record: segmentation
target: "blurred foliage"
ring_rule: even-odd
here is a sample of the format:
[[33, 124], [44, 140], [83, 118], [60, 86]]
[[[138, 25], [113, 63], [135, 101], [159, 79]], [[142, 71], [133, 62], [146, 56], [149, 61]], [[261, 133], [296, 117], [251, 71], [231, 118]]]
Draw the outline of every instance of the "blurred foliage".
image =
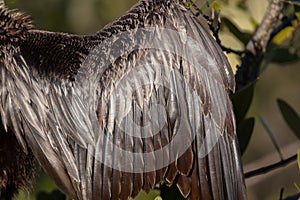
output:
[[254, 91], [255, 83], [253, 83], [248, 85], [247, 86], [236, 93], [234, 94], [232, 99], [235, 112], [236, 120], [238, 125], [245, 117], [251, 105], [254, 93]]
[[[267, 1], [255, 0], [229, 0], [227, 1], [214, 1], [212, 7], [221, 10], [222, 24], [222, 29], [220, 36], [223, 43], [231, 48], [236, 48], [240, 50], [243, 50], [257, 27], [263, 18], [264, 11], [266, 10], [268, 3]], [[264, 68], [270, 63], [281, 63], [294, 62], [299, 60], [300, 40], [300, 31], [299, 27], [300, 23], [298, 16], [299, 16], [299, 4], [295, 3], [286, 6], [282, 23], [287, 26], [281, 28], [281, 24], [278, 24], [278, 29], [274, 35], [267, 49], [267, 52], [264, 64]], [[237, 132], [240, 144], [241, 152], [244, 153], [249, 143], [251, 137], [255, 122], [254, 118], [247, 118], [246, 115], [251, 105], [255, 88], [255, 83], [247, 86], [233, 95], [233, 104], [235, 111], [237, 123]], [[287, 123], [299, 139], [300, 124], [299, 117], [295, 110], [282, 100], [278, 100], [278, 104], [280, 108], [282, 115]], [[231, 55], [234, 57], [228, 57], [232, 64], [240, 65], [240, 57], [236, 55]], [[228, 39], [228, 35], [233, 35], [232, 39], [234, 42]], [[237, 39], [240, 43], [240, 45], [234, 46]], [[274, 139], [273, 143], [278, 143]], [[265, 69], [262, 67], [261, 72]]]
[[263, 117], [259, 116], [260, 121], [265, 130], [268, 134], [269, 138], [272, 140], [272, 144], [273, 144], [281, 160], [285, 159], [284, 158], [281, 152], [280, 146], [278, 141], [274, 133], [271, 129], [271, 128], [267, 122], [265, 121]]
[[[297, 157], [297, 161], [299, 172], [300, 170], [300, 148], [298, 150]], [[294, 183], [294, 184], [298, 191], [300, 191], [300, 185], [298, 183]]]
[[36, 197], [37, 200], [64, 200], [66, 199], [66, 195], [60, 192], [60, 191], [56, 189], [54, 190], [50, 193], [45, 192], [43, 191], [38, 193]]
[[[28, 14], [33, 18], [35, 26], [40, 29], [44, 29], [52, 31], [59, 31], [80, 34], [90, 34], [98, 30], [113, 19], [119, 16], [132, 6], [138, 0], [88, 0], [84, 1], [78, 0], [7, 0], [6, 3], [12, 8], [17, 8]], [[224, 46], [237, 50], [243, 50], [261, 21], [268, 4], [268, 0], [217, 0], [213, 1], [197, 0], [192, 0], [199, 8], [203, 8], [206, 14], [211, 15], [211, 7], [220, 13], [222, 23], [221, 25], [220, 38]], [[300, 36], [300, 4], [298, 0], [290, 0], [286, 7], [282, 24], [288, 23], [284, 28], [280, 28], [280, 23], [278, 31], [274, 36], [268, 48], [261, 70], [262, 72], [271, 65], [275, 63], [281, 65], [289, 63], [299, 62]], [[253, 96], [256, 90], [256, 83], [247, 86], [243, 90], [239, 91], [232, 97], [237, 121], [237, 130], [240, 143], [241, 152], [245, 153], [253, 133], [255, 123], [255, 119], [247, 114], [252, 105]], [[63, 194], [59, 192], [50, 178], [42, 174], [38, 180], [35, 189], [29, 196], [22, 191], [17, 199], [35, 199], [39, 200], [46, 199], [68, 199]], [[285, 121], [298, 138], [300, 134], [300, 123], [299, 116], [293, 108], [283, 100], [277, 100], [280, 111]], [[161, 190], [152, 190], [148, 195], [141, 193], [137, 199], [140, 200], [180, 199], [178, 191], [174, 186], [170, 188], [162, 184]], [[241, 61], [240, 56], [233, 54], [228, 54], [228, 58], [232, 66], [234, 71]], [[189, 7], [192, 7], [191, 1], [185, 0]], [[298, 163], [300, 167], [300, 152], [298, 152]], [[279, 113], [274, 112], [274, 115], [279, 115]], [[208, 4], [210, 9], [206, 9]]]
[[298, 160], [298, 167], [300, 171], [300, 147], [298, 150], [297, 162]]
[[300, 118], [299, 116], [293, 108], [288, 104], [284, 101], [280, 99], [278, 99], [277, 102], [281, 112], [286, 122], [293, 131], [298, 138], [300, 139]]
[[252, 135], [255, 123], [255, 119], [253, 117], [249, 118], [246, 118], [246, 115], [251, 105], [254, 93], [255, 82], [247, 86], [233, 95], [232, 99], [234, 111], [235, 112], [237, 127], [237, 133], [239, 142], [240, 150], [242, 155], [246, 150], [250, 141], [251, 135]]
[[237, 126], [237, 134], [239, 142], [240, 150], [242, 155], [244, 154], [249, 144], [254, 128], [255, 122], [255, 118], [251, 117], [249, 118], [243, 119]]
[[161, 195], [160, 197], [161, 191], [158, 189], [154, 189], [150, 191], [149, 194], [145, 193], [144, 191], [140, 192], [136, 198], [134, 199], [147, 200], [162, 200]]

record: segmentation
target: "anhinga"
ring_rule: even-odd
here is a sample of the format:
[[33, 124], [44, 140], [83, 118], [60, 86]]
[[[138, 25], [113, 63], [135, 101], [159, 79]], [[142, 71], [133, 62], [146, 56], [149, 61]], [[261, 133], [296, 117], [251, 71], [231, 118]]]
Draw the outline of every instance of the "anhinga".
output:
[[4, 3], [0, 3], [0, 110], [2, 123], [0, 137], [0, 194], [2, 199], [8, 199], [21, 187], [25, 187], [34, 175], [35, 159], [63, 191], [75, 199], [127, 199], [135, 196], [142, 190], [148, 191], [163, 181], [168, 185], [176, 184], [182, 195], [189, 199], [246, 199], [246, 192], [235, 130], [235, 124], [231, 102], [228, 93], [235, 88], [234, 76], [227, 60], [215, 41], [180, 0], [139, 0], [128, 12], [93, 35], [81, 36], [43, 31], [34, 29], [28, 17], [16, 11], [6, 9]]

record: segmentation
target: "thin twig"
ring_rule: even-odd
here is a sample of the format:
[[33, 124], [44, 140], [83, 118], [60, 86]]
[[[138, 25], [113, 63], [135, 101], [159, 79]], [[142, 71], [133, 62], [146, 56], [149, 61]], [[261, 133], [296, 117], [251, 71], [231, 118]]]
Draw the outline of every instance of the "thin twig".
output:
[[221, 27], [221, 23], [220, 19], [219, 14], [217, 14], [218, 16], [217, 27], [215, 28], [213, 24], [214, 19], [214, 10], [212, 10], [213, 16], [213, 17], [210, 17], [206, 15], [203, 15], [203, 17], [207, 20], [208, 24], [209, 27], [212, 32], [214, 37], [216, 41], [224, 52], [229, 53], [233, 53], [237, 55], [242, 56], [245, 51], [234, 50], [230, 48], [223, 46], [223, 45], [219, 37], [219, 32]]
[[248, 178], [263, 174], [264, 174], [279, 168], [285, 166], [290, 163], [296, 160], [297, 158], [297, 154], [285, 159], [284, 159], [278, 162], [261, 168], [245, 173], [245, 178]]
[[284, 188], [281, 188], [280, 193], [280, 195], [279, 200], [283, 200]]

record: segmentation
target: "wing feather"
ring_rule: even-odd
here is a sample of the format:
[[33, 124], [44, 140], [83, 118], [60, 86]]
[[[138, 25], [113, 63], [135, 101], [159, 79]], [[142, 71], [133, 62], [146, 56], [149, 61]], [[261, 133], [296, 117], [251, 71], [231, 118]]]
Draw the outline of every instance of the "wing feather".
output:
[[[66, 60], [68, 55], [62, 54], [61, 47], [77, 58], [67, 65], [71, 71], [68, 76], [73, 77], [75, 81], [63, 78], [66, 74], [61, 74], [65, 66], [53, 66], [54, 81], [46, 75], [49, 69], [42, 69], [48, 65], [39, 59], [41, 54], [31, 61], [34, 51], [25, 54], [27, 44], [23, 44], [21, 49], [26, 59], [14, 63], [21, 63], [18, 74], [7, 76], [6, 71], [1, 74], [9, 83], [1, 82], [2, 86], [7, 84], [8, 90], [1, 91], [1, 103], [0, 112], [4, 126], [12, 126], [19, 141], [25, 150], [27, 142], [40, 163], [61, 188], [73, 197], [80, 199], [126, 199], [130, 196], [135, 197], [143, 189], [147, 192], [157, 184], [165, 181], [167, 185], [176, 184], [182, 195], [190, 199], [245, 199], [245, 191], [242, 172], [235, 135], [234, 118], [228, 92], [234, 89], [234, 78], [227, 60], [213, 39], [179, 1], [146, 0], [139, 3], [123, 17], [108, 26], [94, 36], [81, 37], [35, 31], [30, 31], [26, 37], [40, 39], [41, 51], [50, 52], [47, 60], [56, 58]], [[121, 24], [128, 19], [126, 16], [135, 18], [131, 21], [134, 29], [130, 30]], [[47, 49], [47, 42], [42, 38], [48, 38], [49, 45], [53, 50]], [[26, 60], [34, 75], [29, 75]], [[68, 42], [74, 40], [74, 46]], [[18, 95], [23, 91], [23, 96]]]

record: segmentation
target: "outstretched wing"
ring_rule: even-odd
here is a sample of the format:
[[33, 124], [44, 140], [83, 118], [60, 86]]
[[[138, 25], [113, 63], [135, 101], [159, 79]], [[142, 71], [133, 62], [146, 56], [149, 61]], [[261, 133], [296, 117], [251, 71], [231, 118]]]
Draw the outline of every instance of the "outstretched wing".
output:
[[[229, 64], [220, 49], [205, 30], [201, 26], [194, 17], [189, 14], [181, 4], [147, 4], [149, 11], [135, 19], [144, 22], [133, 29], [125, 29], [126, 21], [136, 13], [141, 13], [145, 7], [143, 0], [138, 6], [134, 8], [125, 16], [103, 30], [99, 35], [108, 35], [86, 58], [81, 66], [75, 79], [73, 98], [78, 99], [81, 104], [82, 113], [89, 113], [84, 119], [92, 120], [86, 123], [86, 130], [92, 130], [95, 146], [91, 145], [87, 151], [82, 151], [75, 160], [79, 161], [78, 166], [85, 166], [79, 170], [83, 180], [89, 180], [81, 183], [81, 190], [87, 198], [116, 199], [127, 199], [129, 195], [135, 197], [141, 189], [148, 191], [163, 180], [168, 184], [176, 184], [184, 197], [192, 199], [206, 198], [217, 199], [245, 199], [245, 191], [241, 166], [235, 136], [234, 120], [231, 103], [228, 95], [229, 89], [234, 90], [234, 79]], [[97, 118], [92, 117], [96, 108]], [[94, 128], [96, 118], [99, 126]]]
[[[160, 7], [148, 16], [149, 24], [157, 25], [120, 33], [108, 40], [106, 49], [104, 41], [94, 53], [105, 60], [106, 65], [100, 67], [96, 74], [100, 77], [100, 84], [95, 87], [100, 87], [95, 99], [99, 99], [98, 116], [100, 127], [100, 133], [96, 148], [95, 158], [99, 164], [93, 166], [94, 176], [94, 197], [101, 196], [105, 199], [125, 198], [131, 195], [135, 196], [141, 188], [148, 191], [163, 179], [168, 184], [176, 183], [183, 196], [192, 199], [223, 199], [244, 199], [244, 186], [238, 152], [235, 141], [235, 129], [231, 103], [228, 95], [229, 89], [234, 89], [234, 80], [229, 64], [221, 51], [216, 44], [195, 19], [179, 5], [170, 9]], [[90, 62], [87, 66], [93, 66]]]
[[[5, 90], [6, 104], [13, 109], [3, 108], [2, 120], [6, 126], [10, 120], [20, 142], [27, 143], [43, 167], [63, 190], [78, 199], [125, 199], [136, 196], [141, 189], [148, 191], [163, 180], [169, 185], [176, 184], [183, 196], [192, 199], [245, 199], [245, 189], [240, 161], [235, 136], [234, 120], [231, 103], [228, 94], [229, 90], [234, 90], [234, 79], [229, 65], [221, 50], [211, 37], [181, 3], [174, 1], [140, 1], [125, 15], [94, 36], [81, 37], [35, 31], [29, 31], [16, 58], [19, 71], [10, 71], [7, 80], [13, 88]], [[38, 44], [44, 44], [40, 50]], [[16, 77], [10, 77], [15, 72]], [[29, 48], [31, 53], [26, 53]]]

